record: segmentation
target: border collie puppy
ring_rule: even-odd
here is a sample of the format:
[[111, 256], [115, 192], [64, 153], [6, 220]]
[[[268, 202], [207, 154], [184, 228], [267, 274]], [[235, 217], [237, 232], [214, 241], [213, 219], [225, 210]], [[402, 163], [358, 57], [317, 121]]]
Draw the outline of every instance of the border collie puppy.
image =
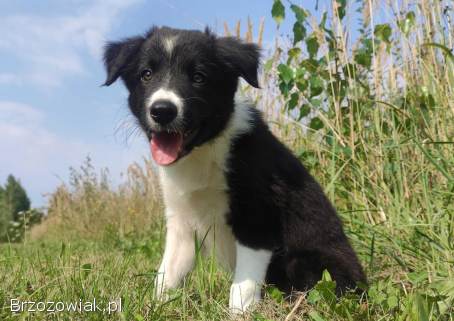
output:
[[110, 85], [120, 77], [129, 91], [129, 107], [149, 140], [153, 159], [158, 166], [165, 207], [166, 227], [166, 240], [164, 254], [155, 283], [155, 291], [160, 296], [167, 290], [177, 287], [194, 265], [195, 251], [194, 237], [204, 240], [203, 245], [206, 254], [214, 253], [221, 265], [234, 271], [234, 276], [230, 291], [229, 307], [232, 312], [243, 312], [247, 307], [261, 298], [261, 287], [264, 283], [272, 284], [289, 294], [294, 290], [308, 290], [320, 279], [324, 269], [328, 270], [336, 282], [338, 293], [366, 280], [360, 264], [342, 229], [341, 221], [319, 185], [298, 160], [271, 132], [256, 108], [235, 96], [240, 77], [258, 89], [257, 73], [259, 62], [258, 46], [229, 37], [216, 37], [207, 28], [206, 32], [154, 27], [145, 35], [107, 44], [104, 55], [107, 77], [105, 85]]

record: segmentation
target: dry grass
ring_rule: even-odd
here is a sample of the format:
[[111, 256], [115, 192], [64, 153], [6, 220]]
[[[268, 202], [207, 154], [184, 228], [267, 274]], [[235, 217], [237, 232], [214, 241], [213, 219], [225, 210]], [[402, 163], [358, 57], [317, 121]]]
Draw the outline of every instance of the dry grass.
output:
[[30, 235], [31, 239], [51, 238], [66, 239], [76, 239], [82, 237], [86, 239], [95, 239], [105, 236], [105, 232], [112, 233], [120, 237], [130, 234], [142, 235], [147, 232], [159, 222], [162, 208], [157, 176], [150, 162], [144, 159], [143, 164], [134, 163], [128, 167], [125, 182], [116, 188], [112, 187], [108, 180], [108, 172], [104, 170], [97, 175], [88, 157], [86, 161], [79, 170], [71, 169], [70, 182], [59, 186], [55, 192], [50, 195], [47, 220], [32, 229]]

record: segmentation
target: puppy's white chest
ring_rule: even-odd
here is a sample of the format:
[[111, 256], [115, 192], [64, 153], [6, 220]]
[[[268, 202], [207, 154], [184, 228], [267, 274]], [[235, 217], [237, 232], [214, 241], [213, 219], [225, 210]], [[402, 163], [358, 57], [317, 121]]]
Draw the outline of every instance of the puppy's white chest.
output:
[[235, 109], [225, 129], [220, 133], [218, 137], [192, 150], [189, 154], [170, 166], [160, 167], [160, 177], [166, 210], [167, 224], [174, 224], [178, 226], [192, 229], [200, 240], [204, 239], [204, 248], [209, 254], [214, 250], [219, 263], [228, 268], [234, 267], [236, 254], [235, 241], [231, 228], [226, 224], [226, 215], [229, 210], [228, 184], [226, 178], [227, 164], [231, 150], [232, 142], [234, 138], [251, 130], [251, 120], [250, 107], [238, 97], [235, 105]]
[[170, 167], [160, 168], [160, 177], [163, 193], [167, 220], [173, 224], [182, 224], [194, 230], [199, 240], [204, 239], [203, 247], [208, 255], [214, 251], [220, 264], [227, 268], [234, 267], [235, 249], [234, 238], [230, 228], [226, 223], [226, 215], [229, 210], [228, 189], [224, 172], [226, 155], [228, 146], [221, 144], [206, 144], [199, 148], [193, 150], [189, 155]]
[[166, 215], [177, 215], [172, 211], [177, 210], [180, 212], [193, 212], [194, 215], [202, 217], [208, 214], [216, 214], [217, 217], [222, 216], [227, 210], [228, 205], [227, 192], [227, 185], [224, 172], [227, 150], [227, 146], [222, 146], [219, 144], [212, 144], [208, 143], [198, 148], [196, 148], [188, 155], [169, 167], [160, 167], [160, 177], [166, 209]]

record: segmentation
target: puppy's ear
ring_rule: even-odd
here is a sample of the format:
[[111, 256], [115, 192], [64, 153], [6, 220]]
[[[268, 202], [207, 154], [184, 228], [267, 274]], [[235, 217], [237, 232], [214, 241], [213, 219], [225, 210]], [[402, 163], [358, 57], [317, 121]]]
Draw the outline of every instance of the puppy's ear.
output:
[[117, 80], [118, 77], [122, 75], [130, 60], [133, 55], [138, 52], [145, 39], [142, 37], [135, 37], [133, 38], [129, 38], [122, 41], [116, 42], [110, 42], [105, 46], [104, 53], [104, 61], [107, 72], [107, 78], [104, 84], [106, 86], [110, 85]]
[[258, 68], [259, 64], [260, 50], [257, 45], [250, 43], [245, 43], [233, 37], [217, 38], [217, 53], [222, 62], [238, 76], [243, 78], [252, 86], [259, 89], [258, 78]]

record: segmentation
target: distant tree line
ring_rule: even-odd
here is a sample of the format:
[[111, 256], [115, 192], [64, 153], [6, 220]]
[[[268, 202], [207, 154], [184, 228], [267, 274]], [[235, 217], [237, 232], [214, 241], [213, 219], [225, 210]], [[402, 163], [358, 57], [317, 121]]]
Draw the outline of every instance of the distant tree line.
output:
[[35, 224], [40, 222], [43, 216], [42, 212], [36, 209], [31, 209], [31, 205], [30, 200], [25, 190], [20, 183], [21, 182], [12, 175], [9, 175], [4, 186], [0, 185], [0, 242], [17, 242], [22, 240], [25, 234], [25, 230]]

